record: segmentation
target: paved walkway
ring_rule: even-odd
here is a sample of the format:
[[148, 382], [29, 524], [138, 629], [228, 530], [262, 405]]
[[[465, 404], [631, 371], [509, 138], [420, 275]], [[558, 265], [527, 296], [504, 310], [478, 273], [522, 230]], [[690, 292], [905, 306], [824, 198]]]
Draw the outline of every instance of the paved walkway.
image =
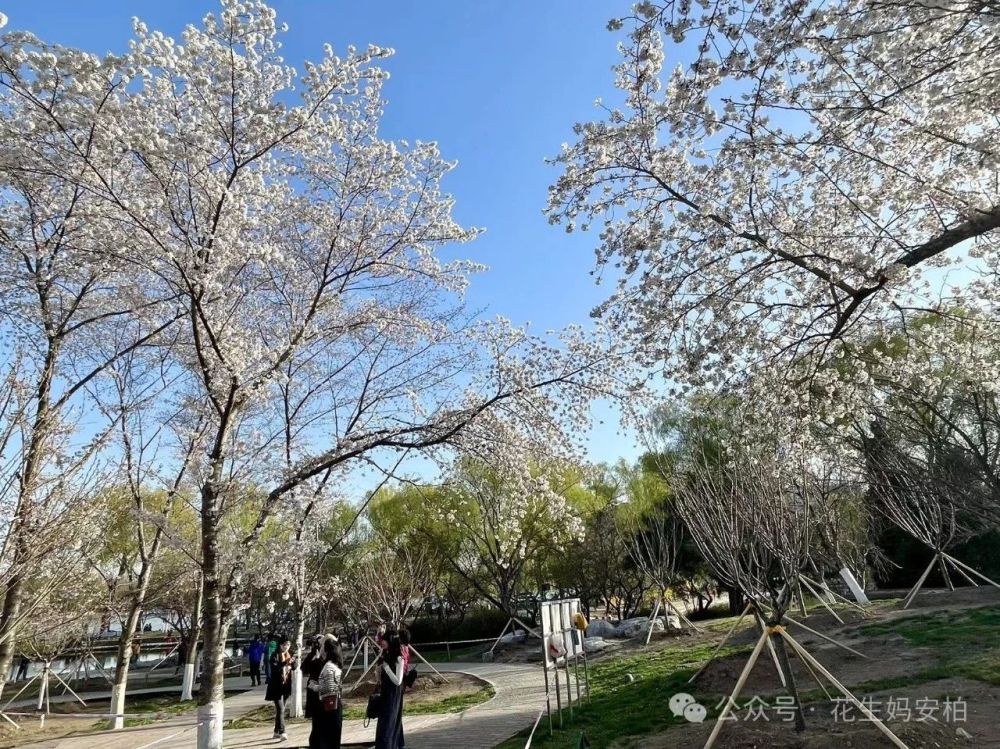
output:
[[[543, 673], [539, 666], [520, 664], [435, 664], [440, 670], [466, 672], [493, 683], [497, 695], [492, 700], [458, 714], [411, 716], [403, 719], [408, 749], [491, 749], [533, 722], [544, 701]], [[189, 749], [195, 746], [195, 713], [187, 713], [151, 727], [136, 728], [115, 732], [103, 732], [68, 738], [44, 740], [24, 746], [33, 749], [140, 749]], [[303, 723], [289, 725], [289, 742], [283, 743], [273, 739], [271, 726], [224, 731], [224, 746], [233, 749], [269, 746], [291, 749], [308, 745], [309, 725]], [[264, 704], [262, 686], [228, 698], [225, 702], [225, 719], [230, 720], [258, 708]], [[343, 743], [374, 742], [374, 722], [366, 729], [361, 721], [345, 721]]]

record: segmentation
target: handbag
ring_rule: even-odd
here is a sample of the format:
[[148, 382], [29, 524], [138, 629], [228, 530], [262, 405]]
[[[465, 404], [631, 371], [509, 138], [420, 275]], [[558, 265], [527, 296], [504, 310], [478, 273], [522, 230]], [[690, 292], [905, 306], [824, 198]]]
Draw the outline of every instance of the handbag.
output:
[[378, 690], [369, 696], [366, 711], [366, 719], [374, 719], [378, 717], [380, 710], [382, 697], [380, 692]]
[[321, 701], [324, 712], [334, 712], [340, 707], [340, 698], [337, 693], [322, 696]]
[[377, 719], [379, 713], [381, 702], [381, 695], [379, 691], [376, 691], [369, 696], [364, 718], [363, 725], [366, 729], [369, 725], [371, 720]]

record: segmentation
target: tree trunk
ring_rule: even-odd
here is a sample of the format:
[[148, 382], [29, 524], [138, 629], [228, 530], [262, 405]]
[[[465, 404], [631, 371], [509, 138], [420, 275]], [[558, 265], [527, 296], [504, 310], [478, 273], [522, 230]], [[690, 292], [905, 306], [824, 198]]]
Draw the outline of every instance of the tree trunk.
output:
[[222, 463], [217, 461], [213, 477], [202, 487], [201, 529], [202, 538], [203, 668], [198, 701], [199, 726], [197, 732], [197, 749], [221, 749], [224, 702], [224, 653], [227, 625], [224, 615], [220, 575], [218, 529], [219, 498], [217, 489]]
[[300, 608], [296, 613], [296, 628], [294, 641], [299, 667], [291, 672], [292, 689], [290, 699], [290, 715], [294, 718], [300, 718], [304, 717], [303, 700], [303, 684], [302, 663], [304, 655], [303, 647], [305, 623], [304, 616], [304, 609]]
[[23, 591], [23, 577], [19, 574], [15, 574], [9, 582], [5, 593], [2, 614], [0, 618], [0, 635], [3, 639], [0, 643], [0, 696], [3, 692], [13, 663], [15, 642], [14, 631], [15, 625], [20, 613]]
[[736, 616], [741, 614], [746, 605], [746, 601], [745, 597], [741, 591], [735, 588], [726, 587], [725, 589], [728, 595], [730, 614]]
[[111, 707], [110, 711], [113, 715], [108, 722], [108, 729], [115, 730], [123, 728], [125, 719], [121, 715], [124, 711], [128, 677], [131, 663], [132, 645], [141, 614], [142, 608], [142, 600], [145, 596], [137, 593], [122, 627], [122, 633], [119, 639], [114, 680], [112, 687]]
[[202, 626], [202, 612], [203, 590], [201, 580], [199, 579], [196, 595], [194, 610], [192, 614], [191, 627], [187, 649], [184, 655], [184, 669], [181, 694], [181, 700], [192, 700], [198, 652], [198, 642], [201, 636]]

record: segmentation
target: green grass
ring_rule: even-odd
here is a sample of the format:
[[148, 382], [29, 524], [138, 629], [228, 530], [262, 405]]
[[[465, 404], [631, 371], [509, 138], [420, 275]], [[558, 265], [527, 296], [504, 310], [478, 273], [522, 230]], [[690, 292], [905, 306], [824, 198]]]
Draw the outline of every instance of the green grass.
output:
[[133, 713], [141, 713], [146, 712], [157, 713], [153, 716], [140, 718], [125, 718], [124, 727], [134, 727], [152, 724], [164, 718], [173, 716], [188, 711], [197, 709], [197, 700], [178, 701], [175, 695], [166, 695], [138, 700], [126, 706], [126, 712]]
[[[710, 717], [718, 713], [714, 708], [721, 696], [700, 694], [687, 684], [687, 678], [708, 659], [714, 647], [710, 642], [688, 645], [679, 640], [656, 653], [643, 653], [602, 663], [591, 668], [592, 699], [590, 703], [574, 708], [574, 719], [570, 724], [564, 711], [565, 727], [550, 738], [544, 717], [531, 745], [548, 749], [575, 749], [583, 731], [593, 746], [610, 746], [617, 740], [659, 733], [673, 725], [685, 725], [683, 718], [674, 718], [667, 708], [668, 697], [679, 691], [691, 691], [709, 710]], [[933, 653], [926, 669], [912, 675], [874, 679], [857, 685], [854, 691], [866, 694], [908, 687], [949, 677], [964, 677], [1000, 686], [1000, 606], [958, 612], [949, 612], [863, 625], [860, 631], [866, 636], [902, 635], [912, 646], [929, 648]], [[721, 635], [733, 624], [731, 619], [698, 624]], [[526, 731], [499, 745], [496, 749], [523, 749]], [[804, 703], [826, 701], [820, 689], [801, 694]], [[728, 647], [721, 650], [720, 657], [748, 651], [750, 647]], [[627, 683], [626, 674], [634, 675], [634, 683]], [[879, 601], [879, 609], [892, 605]]]
[[[458, 713], [489, 700], [496, 694], [492, 686], [486, 685], [474, 692], [451, 696], [433, 701], [404, 703], [404, 716], [431, 714]], [[240, 729], [257, 727], [266, 723], [274, 723], [274, 706], [265, 705], [225, 724], [225, 729]], [[344, 705], [344, 720], [359, 720], [365, 717], [364, 704], [352, 703]], [[300, 719], [288, 719], [289, 723], [305, 722]]]
[[[575, 749], [582, 731], [593, 746], [610, 746], [612, 742], [625, 736], [640, 736], [659, 732], [672, 725], [685, 724], [684, 718], [675, 718], [666, 706], [670, 696], [677, 692], [693, 690], [687, 682], [691, 675], [709, 659], [715, 647], [715, 643], [688, 644], [680, 638], [663, 649], [593, 664], [590, 669], [591, 699], [574, 708], [574, 717], [571, 725], [564, 711], [564, 729], [555, 727], [553, 737], [549, 737], [545, 717], [531, 745], [556, 749]], [[523, 749], [528, 730], [501, 745], [496, 749]], [[718, 657], [749, 651], [749, 647], [724, 647]], [[733, 625], [731, 618], [724, 627]], [[629, 682], [629, 673], [635, 681]]]
[[984, 607], [956, 612], [942, 612], [867, 625], [860, 630], [867, 636], [900, 635], [913, 646], [927, 648], [932, 651], [935, 662], [908, 680], [910, 685], [950, 677], [962, 677], [980, 681], [1000, 687], [1000, 641], [997, 636], [1000, 631], [1000, 607]]
[[[430, 702], [415, 702], [411, 704], [404, 702], [403, 716], [433, 714], [457, 713], [487, 701], [496, 695], [492, 686], [485, 686], [476, 692], [448, 697], [443, 699]], [[364, 707], [348, 705], [345, 709], [344, 716], [345, 720], [354, 719], [363, 719], [365, 715]]]

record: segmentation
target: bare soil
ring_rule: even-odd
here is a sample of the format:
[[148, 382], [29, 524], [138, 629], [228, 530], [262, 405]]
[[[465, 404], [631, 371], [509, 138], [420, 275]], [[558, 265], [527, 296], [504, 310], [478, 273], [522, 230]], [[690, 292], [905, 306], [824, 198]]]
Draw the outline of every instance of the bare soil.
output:
[[[898, 603], [877, 602], [865, 615], [853, 609], [837, 609], [845, 624], [839, 624], [825, 609], [814, 609], [805, 620], [792, 611], [790, 616], [868, 656], [861, 658], [791, 624], [786, 630], [849, 689], [856, 685], [896, 678], [903, 680], [923, 672], [932, 658], [930, 648], [915, 647], [900, 635], [892, 633], [867, 634], [861, 631], [864, 624], [883, 623], [931, 613], [951, 613], [1000, 603], [1000, 590], [985, 588], [963, 588], [953, 592], [933, 590], [921, 593], [909, 609], [903, 611]], [[773, 659], [765, 648], [736, 703], [744, 707], [731, 722], [725, 724], [715, 746], [720, 749], [831, 749], [845, 747], [892, 747], [891, 741], [855, 709], [849, 710], [856, 720], [846, 723], [843, 708], [823, 698], [820, 688], [801, 660], [792, 655], [791, 664], [800, 693], [805, 696], [807, 731], [796, 733], [792, 722], [785, 722], [773, 711], [774, 699], [784, 693]], [[912, 715], [886, 721], [891, 729], [911, 748], [1000, 747], [1000, 687], [965, 678], [947, 678], [872, 692], [855, 691], [858, 698], [871, 700], [879, 718], [887, 719], [887, 702], [908, 699]], [[730, 694], [747, 660], [746, 653], [718, 659], [708, 665], [689, 692], [704, 702], [712, 701], [709, 710], [722, 704], [718, 695]], [[619, 742], [615, 749], [694, 749], [703, 747], [715, 721], [711, 717], [703, 723], [677, 726], [655, 736]], [[946, 698], [964, 705], [964, 720], [957, 715], [945, 717], [940, 707], [933, 713], [935, 720], [917, 720], [916, 700], [937, 700], [941, 706]], [[751, 720], [744, 705], [756, 695], [771, 706], [768, 720]], [[736, 633], [730, 643], [747, 645], [755, 643], [760, 634], [754, 626]], [[694, 635], [707, 640], [718, 640], [719, 634]], [[838, 694], [827, 684], [834, 698]]]

